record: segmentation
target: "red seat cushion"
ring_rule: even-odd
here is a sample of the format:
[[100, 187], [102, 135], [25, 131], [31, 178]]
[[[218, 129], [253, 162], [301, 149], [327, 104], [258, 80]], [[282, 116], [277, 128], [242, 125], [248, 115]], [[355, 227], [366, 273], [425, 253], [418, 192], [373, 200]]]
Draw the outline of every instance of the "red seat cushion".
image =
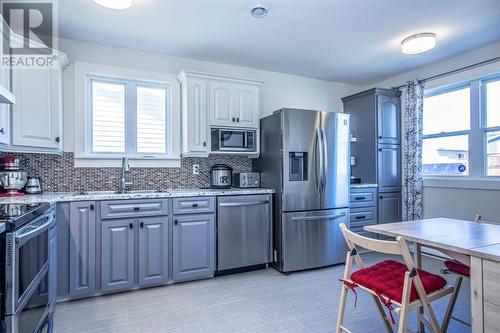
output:
[[464, 276], [470, 277], [470, 267], [458, 261], [454, 260], [448, 260], [443, 264], [451, 271]]
[[[401, 304], [404, 282], [404, 276], [407, 269], [406, 265], [393, 260], [385, 260], [372, 266], [356, 271], [351, 274], [351, 280], [360, 285], [382, 294], [395, 301]], [[441, 289], [447, 284], [446, 280], [442, 277], [422, 270], [418, 270], [419, 275], [427, 295], [428, 294]], [[412, 287], [410, 301], [416, 300], [418, 295], [414, 285]]]

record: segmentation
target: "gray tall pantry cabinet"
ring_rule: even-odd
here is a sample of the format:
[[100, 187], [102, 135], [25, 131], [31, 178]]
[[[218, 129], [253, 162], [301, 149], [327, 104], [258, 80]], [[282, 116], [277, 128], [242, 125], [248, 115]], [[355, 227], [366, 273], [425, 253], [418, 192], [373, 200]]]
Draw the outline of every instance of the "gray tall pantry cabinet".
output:
[[378, 183], [378, 214], [377, 223], [384, 223], [397, 222], [401, 220], [402, 203], [401, 198], [401, 101], [400, 96], [402, 92], [388, 89], [375, 88], [342, 98], [345, 112], [351, 114], [351, 125], [352, 137], [356, 139], [351, 143], [351, 156], [355, 157], [355, 164], [351, 166], [351, 175], [360, 177], [362, 183]]

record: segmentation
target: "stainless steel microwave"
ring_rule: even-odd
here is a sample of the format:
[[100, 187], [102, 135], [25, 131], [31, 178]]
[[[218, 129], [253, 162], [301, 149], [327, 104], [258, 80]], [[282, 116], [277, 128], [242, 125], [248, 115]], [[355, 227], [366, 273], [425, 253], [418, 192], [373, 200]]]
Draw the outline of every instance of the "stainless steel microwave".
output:
[[237, 152], [257, 152], [257, 137], [256, 139], [257, 132], [256, 130], [246, 129], [235, 129], [213, 128], [211, 132], [212, 151]]

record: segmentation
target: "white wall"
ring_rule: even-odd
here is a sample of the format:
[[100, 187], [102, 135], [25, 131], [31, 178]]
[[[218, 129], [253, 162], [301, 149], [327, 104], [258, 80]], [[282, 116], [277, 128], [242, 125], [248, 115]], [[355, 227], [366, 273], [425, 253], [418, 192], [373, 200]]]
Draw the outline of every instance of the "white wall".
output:
[[342, 112], [342, 103], [340, 98], [356, 92], [361, 91], [361, 87], [340, 83], [319, 80], [303, 77], [247, 68], [156, 54], [140, 51], [65, 39], [60, 39], [59, 44], [59, 49], [67, 55], [71, 65], [64, 72], [63, 86], [64, 90], [63, 100], [64, 106], [64, 151], [74, 151], [73, 124], [74, 105], [73, 94], [73, 61], [81, 61], [136, 69], [169, 73], [177, 75], [181, 70], [190, 70], [256, 80], [264, 82], [261, 98], [261, 116], [269, 115], [275, 110], [285, 107], [311, 109], [333, 112]]
[[[484, 221], [500, 222], [500, 211], [497, 206], [500, 201], [500, 181], [484, 180], [472, 181], [442, 181], [436, 180], [424, 181], [424, 217], [446, 217], [471, 220], [475, 214], [481, 214]], [[369, 86], [386, 87], [399, 86], [410, 80], [417, 78], [423, 78], [438, 74], [500, 56], [500, 42], [463, 54], [416, 70], [411, 71]], [[490, 64], [431, 81], [426, 83], [426, 88], [435, 88], [473, 79], [495, 73], [500, 73], [500, 61]]]

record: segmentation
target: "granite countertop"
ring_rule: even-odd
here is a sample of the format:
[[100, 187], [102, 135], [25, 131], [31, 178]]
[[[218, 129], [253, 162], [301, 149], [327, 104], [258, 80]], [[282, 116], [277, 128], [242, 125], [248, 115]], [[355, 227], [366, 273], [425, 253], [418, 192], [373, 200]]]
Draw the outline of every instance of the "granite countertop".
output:
[[20, 197], [0, 198], [0, 204], [13, 203], [30, 203], [47, 202], [51, 204], [60, 202], [83, 201], [116, 200], [137, 199], [160, 198], [188, 197], [207, 196], [247, 195], [256, 194], [270, 194], [275, 192], [274, 190], [265, 188], [251, 188], [241, 189], [237, 188], [225, 189], [207, 189], [187, 188], [185, 189], [167, 189], [159, 191], [154, 191], [132, 192], [121, 194], [113, 192], [101, 191], [77, 192], [57, 192], [34, 195], [27, 195]]
[[350, 187], [353, 188], [377, 188], [378, 186], [378, 184], [368, 183], [361, 183], [357, 184], [351, 184]]

